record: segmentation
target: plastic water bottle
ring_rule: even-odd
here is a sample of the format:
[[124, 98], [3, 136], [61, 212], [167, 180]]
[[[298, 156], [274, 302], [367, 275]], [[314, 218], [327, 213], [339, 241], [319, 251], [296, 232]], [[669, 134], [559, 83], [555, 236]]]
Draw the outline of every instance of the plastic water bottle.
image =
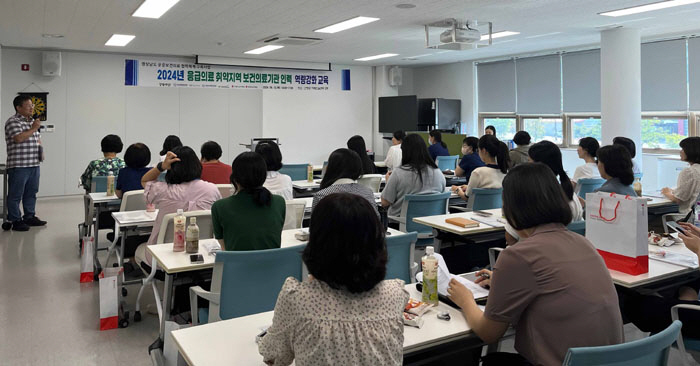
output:
[[107, 179], [106, 196], [114, 196], [115, 194], [115, 177], [112, 171], [111, 170], [108, 174]]
[[422, 257], [421, 262], [423, 276], [422, 295], [422, 301], [432, 305], [438, 305], [438, 294], [437, 290], [438, 280], [438, 263], [437, 259], [434, 255], [434, 248], [431, 246], [426, 246], [426, 255]]
[[196, 217], [191, 217], [189, 226], [187, 227], [186, 238], [186, 253], [198, 253], [199, 249], [199, 233], [200, 233], [198, 225], [196, 223]]
[[173, 252], [181, 252], [185, 250], [185, 233], [186, 219], [183, 213], [183, 209], [178, 209], [177, 214], [174, 218], [174, 239]]

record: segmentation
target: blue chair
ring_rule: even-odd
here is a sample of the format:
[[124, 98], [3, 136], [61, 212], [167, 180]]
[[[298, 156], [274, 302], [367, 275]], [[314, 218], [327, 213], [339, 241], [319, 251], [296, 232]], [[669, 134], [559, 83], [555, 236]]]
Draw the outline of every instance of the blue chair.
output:
[[570, 348], [565, 357], [563, 364], [565, 366], [592, 366], [596, 365], [623, 366], [658, 366], [667, 364], [670, 348], [680, 334], [681, 322], [676, 320], [666, 329], [661, 332], [644, 339], [621, 344], [595, 347], [586, 347]]
[[308, 176], [307, 175], [308, 164], [284, 164], [282, 168], [279, 171], [279, 173], [284, 174], [290, 176], [293, 181], [303, 180], [307, 180]]
[[[683, 337], [681, 333], [678, 336], [677, 345], [682, 354], [682, 357], [688, 357], [687, 352], [694, 354], [694, 357], [697, 362], [700, 362], [700, 339]], [[672, 321], [679, 321], [679, 317], [678, 310], [683, 309], [693, 311], [700, 311], [700, 306], [696, 305], [686, 304], [680, 304], [672, 307], [671, 309]]]
[[413, 222], [413, 218], [426, 216], [443, 215], [447, 213], [447, 208], [448, 202], [451, 192], [447, 191], [442, 193], [406, 195], [402, 205], [400, 218], [391, 216], [389, 218], [400, 223], [400, 231], [405, 232], [416, 232], [418, 236], [416, 244], [418, 246], [430, 245], [434, 240], [433, 229], [428, 226]]
[[[96, 177], [92, 177], [91, 184], [91, 192], [93, 193], [97, 193], [106, 192], [107, 190], [107, 176], [94, 176]], [[116, 175], [115, 177], [115, 186], [116, 184]]]
[[457, 161], [459, 157], [458, 155], [454, 155], [450, 156], [438, 156], [436, 160], [437, 165], [438, 167], [441, 171], [448, 170], [454, 170], [456, 169]]
[[577, 185], [578, 193], [579, 197], [585, 199], [586, 193], [591, 193], [602, 186], [605, 182], [605, 179], [599, 178], [584, 178], [578, 180]]
[[472, 190], [472, 194], [468, 197], [467, 210], [485, 210], [498, 208], [502, 208], [502, 188], [476, 188]]
[[411, 270], [413, 265], [413, 254], [417, 235], [416, 231], [401, 235], [392, 235], [386, 237], [386, 244], [388, 256], [385, 279], [402, 279], [406, 284], [413, 282]]
[[567, 229], [571, 231], [579, 234], [585, 236], [586, 224], [585, 226], [586, 222], [583, 220], [579, 221], [572, 221], [567, 227]]
[[[193, 325], [244, 316], [273, 310], [281, 288], [286, 278], [291, 277], [301, 280], [302, 276], [302, 264], [301, 253], [305, 247], [306, 244], [285, 248], [249, 251], [222, 251], [217, 253], [212, 278], [211, 291], [206, 291], [198, 286], [190, 288], [190, 301], [192, 321]], [[198, 308], [197, 302], [199, 296], [209, 301], [209, 309]]]

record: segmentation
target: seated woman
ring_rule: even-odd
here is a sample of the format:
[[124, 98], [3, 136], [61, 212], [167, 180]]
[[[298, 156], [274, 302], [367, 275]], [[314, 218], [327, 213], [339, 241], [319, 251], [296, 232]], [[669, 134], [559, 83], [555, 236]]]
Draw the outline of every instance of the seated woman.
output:
[[362, 175], [367, 174], [372, 174], [376, 173], [376, 167], [373, 162], [368, 156], [365, 142], [362, 136], [356, 135], [347, 140], [347, 148], [357, 153], [360, 158], [362, 162]]
[[293, 199], [293, 189], [291, 176], [279, 173], [279, 171], [283, 165], [281, 152], [277, 144], [271, 141], [264, 141], [257, 144], [255, 152], [261, 155], [265, 161], [267, 169], [266, 178], [263, 186], [269, 190], [273, 194], [281, 196], [286, 200], [290, 200]]
[[513, 142], [518, 146], [509, 152], [509, 157], [511, 161], [511, 165], [515, 166], [519, 164], [529, 162], [529, 158], [528, 151], [530, 147], [531, 137], [528, 132], [524, 131], [518, 131], [513, 138]]
[[628, 151], [624, 146], [612, 144], [602, 147], [597, 151], [598, 161], [598, 167], [601, 177], [607, 181], [599, 188], [594, 192], [604, 192], [613, 193], [635, 197], [637, 196], [632, 186], [631, 186], [634, 181], [634, 176], [632, 168], [632, 162]]
[[284, 199], [280, 196], [271, 194], [268, 189], [263, 187], [267, 173], [267, 168], [264, 160], [261, 155], [254, 152], [244, 152], [237, 156], [232, 163], [232, 172], [230, 180], [235, 189], [235, 194], [214, 203], [211, 209], [214, 235], [220, 242], [222, 249], [230, 251], [236, 251], [257, 250], [279, 248], [281, 243], [281, 232], [284, 224], [286, 208]]
[[700, 196], [700, 137], [689, 137], [682, 140], [679, 144], [681, 148], [680, 155], [681, 160], [689, 163], [690, 165], [679, 173], [677, 180], [677, 188], [673, 189], [666, 187], [662, 189], [661, 193], [670, 200], [679, 205], [679, 213], [685, 215], [689, 214], [693, 209]]
[[349, 193], [338, 193], [328, 196], [319, 202], [310, 223], [310, 237], [302, 256], [311, 276], [301, 282], [289, 277], [281, 289], [275, 308], [272, 324], [258, 346], [264, 362], [269, 365], [289, 365], [294, 361], [296, 365], [401, 365], [403, 360], [403, 310], [409, 298], [401, 279], [385, 280], [387, 257], [383, 228], [369, 203]]
[[151, 155], [150, 149], [144, 143], [134, 143], [127, 148], [124, 157], [126, 167], [122, 168], [119, 172], [116, 183], [116, 193], [117, 197], [122, 198], [124, 193], [135, 190], [143, 189], [141, 182], [143, 175], [151, 169], [146, 166], [150, 163]]
[[502, 188], [502, 182], [507, 172], [510, 164], [508, 148], [506, 144], [500, 141], [493, 135], [486, 134], [480, 138], [478, 144], [478, 152], [481, 159], [486, 165], [473, 170], [469, 180], [468, 185], [456, 186], [452, 186], [452, 190], [463, 199], [467, 200], [475, 188], [492, 188], [490, 189]]
[[[154, 223], [153, 229], [147, 243], [140, 245], [136, 251], [136, 259], [147, 266], [151, 266], [151, 258], [145, 249], [146, 245], [155, 244], [158, 236], [163, 218], [166, 214], [175, 213], [179, 208], [184, 211], [209, 210], [214, 202], [222, 198], [215, 184], [200, 180], [202, 165], [193, 149], [187, 146], [181, 146], [167, 152], [165, 159], [147, 172], [142, 178], [141, 183], [144, 188], [144, 194], [147, 203], [154, 204], [159, 211]], [[164, 182], [156, 181], [163, 171], [167, 171]]]
[[539, 162], [547, 165], [558, 178], [566, 198], [567, 202], [571, 209], [572, 215], [572, 221], [579, 221], [583, 220], [583, 209], [580, 201], [574, 193], [573, 185], [563, 167], [561, 150], [557, 145], [549, 141], [541, 141], [531, 146], [528, 153], [529, 159], [533, 162]]
[[571, 211], [565, 195], [550, 168], [540, 163], [526, 163], [513, 168], [503, 180], [503, 212], [507, 221], [517, 232], [521, 240], [508, 247], [499, 255], [492, 272], [488, 270], [479, 271], [490, 275], [490, 280], [477, 276], [482, 287], [490, 286], [490, 292], [485, 311], [481, 311], [469, 290], [456, 280], [451, 281], [448, 290], [450, 298], [459, 306], [472, 329], [485, 343], [490, 344], [500, 339], [511, 324], [515, 329], [515, 348], [519, 355], [494, 353], [483, 358], [483, 365], [561, 365], [569, 348], [617, 344], [623, 342], [623, 326], [617, 294], [609, 272], [594, 246], [585, 237], [565, 229], [571, 220]]
[[464, 138], [461, 151], [463, 156], [455, 170], [455, 175], [459, 177], [465, 176], [467, 183], [474, 169], [485, 166], [485, 165], [479, 156], [478, 149], [478, 138], [472, 136]]
[[449, 156], [449, 152], [446, 144], [442, 140], [441, 134], [438, 130], [433, 130], [429, 132], [429, 145], [428, 150], [432, 159], [435, 161], [438, 156]]
[[356, 183], [361, 173], [362, 168], [360, 159], [354, 151], [342, 148], [332, 152], [328, 159], [328, 164], [326, 172], [321, 182], [319, 191], [314, 194], [312, 205], [312, 213], [319, 201], [330, 194], [343, 192], [354, 194], [363, 198], [371, 204], [378, 216], [379, 214], [373, 193], [371, 189], [363, 185]]
[[222, 149], [220, 145], [214, 141], [207, 141], [202, 145], [200, 150], [201, 154], [202, 172], [201, 178], [202, 180], [216, 184], [228, 184], [232, 170], [231, 166], [220, 161], [222, 154]]
[[119, 172], [119, 170], [125, 166], [124, 161], [116, 155], [121, 152], [123, 147], [123, 143], [119, 136], [111, 134], [104, 137], [101, 141], [101, 149], [103, 154], [103, 158], [94, 160], [90, 162], [83, 173], [80, 178], [82, 187], [89, 193], [91, 190], [92, 178], [96, 176], [108, 176], [110, 171], [117, 179]]
[[386, 167], [388, 171], [392, 171], [393, 169], [398, 168], [401, 164], [401, 158], [402, 154], [401, 149], [401, 144], [406, 135], [404, 131], [398, 130], [393, 133], [392, 138], [392, 145], [389, 149], [386, 155], [385, 162]]
[[179, 147], [183, 146], [183, 145], [179, 137], [175, 135], [170, 135], [168, 136], [167, 136], [163, 143], [163, 145], [162, 149], [159, 154], [160, 156], [160, 160], [163, 161], [168, 151], [171, 151], [177, 147]]
[[486, 126], [485, 129], [484, 134], [487, 135], [491, 135], [496, 136], [496, 129], [494, 126], [490, 125], [488, 126]]
[[633, 174], [640, 174], [642, 173], [640, 169], [635, 160], [636, 152], [636, 146], [635, 142], [631, 139], [623, 136], [618, 136], [613, 139], [613, 145], [619, 145], [624, 147], [629, 153], [632, 165]]
[[430, 158], [425, 142], [422, 137], [416, 134], [409, 134], [404, 140], [402, 144], [402, 166], [392, 172], [381, 195], [381, 203], [383, 207], [389, 207], [388, 216], [400, 216], [401, 210], [405, 195], [410, 194], [418, 194], [441, 193], [445, 190], [446, 185], [446, 181], [444, 176], [435, 163], [434, 159]]
[[577, 150], [578, 157], [584, 160], [585, 164], [576, 168], [572, 180], [576, 184], [580, 178], [581, 179], [600, 178], [600, 174], [598, 168], [596, 160], [597, 152], [599, 148], [599, 143], [594, 137], [585, 137], [581, 139], [580, 138]]

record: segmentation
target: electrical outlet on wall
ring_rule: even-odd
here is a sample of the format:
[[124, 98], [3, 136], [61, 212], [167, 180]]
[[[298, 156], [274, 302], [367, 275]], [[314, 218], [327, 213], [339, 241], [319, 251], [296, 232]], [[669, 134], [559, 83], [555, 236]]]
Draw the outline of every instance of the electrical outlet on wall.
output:
[[48, 124], [44, 126], [42, 127], [44, 127], [42, 132], [54, 132], [55, 130], [55, 125], [53, 124]]

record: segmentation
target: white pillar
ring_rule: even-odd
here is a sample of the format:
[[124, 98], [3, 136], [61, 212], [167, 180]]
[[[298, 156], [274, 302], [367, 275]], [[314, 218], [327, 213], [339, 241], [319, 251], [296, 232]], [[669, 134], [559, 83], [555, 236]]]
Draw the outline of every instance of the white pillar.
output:
[[389, 66], [374, 66], [374, 85], [373, 108], [373, 135], [372, 148], [376, 155], [375, 156], [376, 160], [383, 159], [391, 144], [391, 141], [383, 139], [384, 134], [379, 132], [378, 109], [378, 97], [399, 96], [398, 87], [389, 85], [388, 70]]
[[635, 161], [642, 169], [641, 116], [641, 57], [640, 53], [641, 43], [639, 30], [631, 28], [618, 28], [601, 31], [601, 106], [602, 128], [602, 145], [612, 144], [612, 139], [617, 136], [624, 136], [634, 140], [637, 150]]

